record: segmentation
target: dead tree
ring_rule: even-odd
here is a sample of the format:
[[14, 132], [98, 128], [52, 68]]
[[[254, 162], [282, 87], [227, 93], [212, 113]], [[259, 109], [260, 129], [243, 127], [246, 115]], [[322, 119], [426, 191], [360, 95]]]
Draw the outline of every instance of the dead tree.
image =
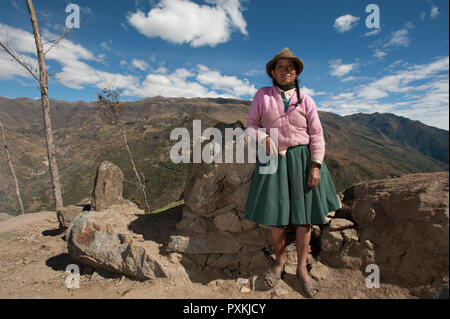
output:
[[[44, 125], [45, 136], [48, 160], [52, 186], [52, 191], [56, 210], [57, 210], [63, 207], [63, 203], [59, 173], [56, 160], [56, 149], [53, 137], [51, 121], [50, 103], [48, 93], [48, 75], [46, 66], [45, 55], [48, 51], [44, 52], [42, 41], [40, 33], [36, 14], [32, 0], [26, 0], [31, 21], [34, 35], [39, 66], [39, 76], [34, 72], [15, 54], [2, 43], [0, 41], [0, 46], [15, 60], [31, 74], [36, 79], [40, 86]], [[61, 39], [60, 37], [57, 41], [58, 43]]]
[[110, 125], [118, 127], [119, 131], [121, 135], [124, 140], [125, 147], [127, 151], [134, 172], [138, 183], [132, 183], [140, 189], [143, 195], [144, 201], [146, 205], [146, 209], [147, 213], [150, 213], [150, 210], [147, 198], [146, 191], [145, 181], [145, 177], [142, 173], [142, 179], [138, 172], [129, 146], [127, 136], [126, 129], [122, 122], [120, 118], [120, 113], [127, 108], [125, 104], [121, 103], [120, 98], [120, 90], [116, 90], [110, 89], [105, 88], [101, 93], [97, 93], [98, 100], [97, 101], [98, 104], [103, 107], [103, 118], [106, 123]]
[[16, 185], [16, 192], [20, 206], [22, 214], [24, 214], [24, 209], [20, 193], [19, 185], [18, 180], [16, 176], [14, 168], [9, 151], [7, 144], [5, 135], [1, 120], [0, 121], [0, 130], [2, 137], [3, 143], [7, 157], [8, 165], [9, 166]]

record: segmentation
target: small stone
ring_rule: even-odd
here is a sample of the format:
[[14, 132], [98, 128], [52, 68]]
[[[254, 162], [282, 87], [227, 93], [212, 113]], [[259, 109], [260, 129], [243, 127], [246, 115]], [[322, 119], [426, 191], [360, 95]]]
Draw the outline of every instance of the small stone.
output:
[[223, 232], [218, 232], [216, 233], [212, 233], [208, 236], [204, 238], [191, 238], [183, 236], [174, 235], [170, 237], [170, 241], [168, 245], [168, 250], [174, 252], [181, 252], [187, 254], [200, 254], [223, 253], [237, 253], [241, 249], [241, 245], [237, 242], [235, 237], [229, 233]]
[[95, 271], [91, 276], [90, 275], [89, 281], [95, 280], [99, 280], [103, 278], [98, 274], [99, 273]]
[[315, 238], [319, 238], [321, 233], [321, 230], [319, 226], [315, 225], [313, 225], [312, 230], [312, 236]]
[[330, 231], [344, 230], [345, 229], [350, 228], [354, 226], [354, 223], [346, 219], [338, 218], [334, 218], [336, 219], [332, 219], [329, 227]]
[[243, 293], [248, 293], [252, 291], [247, 287], [243, 286], [245, 287], [241, 287], [240, 291]]
[[245, 285], [249, 283], [249, 280], [245, 278], [238, 278], [237, 280], [236, 278], [236, 283], [241, 285]]

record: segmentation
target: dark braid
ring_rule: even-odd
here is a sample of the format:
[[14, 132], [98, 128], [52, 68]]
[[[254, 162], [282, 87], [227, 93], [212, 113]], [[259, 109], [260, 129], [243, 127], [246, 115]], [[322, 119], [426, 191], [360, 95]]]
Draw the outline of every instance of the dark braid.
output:
[[300, 96], [299, 83], [298, 78], [296, 78], [294, 82], [296, 87], [297, 101], [297, 102], [295, 106], [295, 107], [302, 103], [302, 100]]

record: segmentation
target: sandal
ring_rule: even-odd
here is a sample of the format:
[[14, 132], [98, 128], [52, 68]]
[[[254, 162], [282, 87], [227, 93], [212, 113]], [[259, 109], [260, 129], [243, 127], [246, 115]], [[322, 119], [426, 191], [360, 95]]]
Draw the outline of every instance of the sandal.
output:
[[[296, 275], [300, 282], [304, 292], [310, 298], [315, 298], [319, 292], [319, 286], [317, 282], [309, 276], [307, 276], [311, 279], [307, 281], [301, 279], [298, 273], [298, 271]], [[316, 290], [316, 292], [314, 295], [314, 290]]]
[[271, 268], [265, 273], [264, 280], [265, 285], [269, 288], [274, 288], [280, 279], [284, 279], [286, 273], [285, 270], [285, 266], [284, 266], [282, 271], [281, 274], [276, 274], [273, 269], [274, 268]]

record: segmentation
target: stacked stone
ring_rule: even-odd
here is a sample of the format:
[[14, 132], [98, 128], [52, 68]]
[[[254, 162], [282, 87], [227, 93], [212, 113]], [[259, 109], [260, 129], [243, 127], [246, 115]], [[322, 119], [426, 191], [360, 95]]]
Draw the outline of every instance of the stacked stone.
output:
[[[271, 264], [270, 254], [271, 238], [270, 232], [267, 227], [262, 227], [245, 219], [245, 207], [253, 173], [256, 165], [247, 161], [249, 136], [242, 136], [230, 142], [234, 148], [234, 155], [239, 146], [245, 150], [245, 163], [236, 163], [235, 157], [233, 163], [225, 163], [224, 150], [226, 146], [222, 149], [222, 163], [190, 163], [184, 191], [184, 206], [182, 219], [177, 225], [177, 234], [171, 236], [167, 248], [170, 252], [183, 254], [183, 256], [196, 262], [205, 269], [212, 267], [219, 268], [229, 273], [237, 271], [241, 273], [249, 273], [259, 269], [267, 269]], [[202, 144], [203, 149], [206, 143]]]

